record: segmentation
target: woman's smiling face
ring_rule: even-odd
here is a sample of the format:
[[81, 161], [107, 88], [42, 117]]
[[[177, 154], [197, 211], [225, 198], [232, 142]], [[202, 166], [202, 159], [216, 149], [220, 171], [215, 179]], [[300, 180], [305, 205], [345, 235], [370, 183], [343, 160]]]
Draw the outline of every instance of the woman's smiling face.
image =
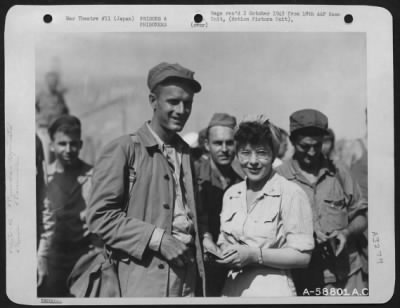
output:
[[248, 143], [238, 149], [238, 158], [241, 166], [247, 177], [249, 184], [258, 184], [264, 181], [266, 181], [272, 170], [272, 165], [274, 158], [273, 152], [269, 144], [267, 142], [253, 145]]

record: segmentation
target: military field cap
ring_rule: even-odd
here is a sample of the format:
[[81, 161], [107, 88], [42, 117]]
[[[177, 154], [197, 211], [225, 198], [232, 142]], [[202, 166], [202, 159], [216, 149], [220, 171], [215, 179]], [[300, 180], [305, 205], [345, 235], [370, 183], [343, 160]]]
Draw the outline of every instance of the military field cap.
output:
[[209, 123], [208, 128], [210, 128], [214, 126], [225, 126], [230, 128], [233, 129], [236, 127], [236, 119], [235, 117], [225, 113], [215, 113], [212, 117]]
[[148, 74], [147, 83], [148, 86], [151, 91], [159, 84], [168, 79], [179, 79], [184, 81], [188, 83], [192, 87], [195, 94], [201, 90], [201, 86], [199, 82], [194, 79], [194, 72], [182, 66], [177, 63], [173, 64], [163, 62], [150, 69]]
[[300, 129], [307, 128], [316, 128], [321, 130], [327, 133], [328, 125], [328, 118], [322, 113], [316, 110], [312, 109], [305, 109], [294, 112], [290, 117], [290, 131], [291, 133]]

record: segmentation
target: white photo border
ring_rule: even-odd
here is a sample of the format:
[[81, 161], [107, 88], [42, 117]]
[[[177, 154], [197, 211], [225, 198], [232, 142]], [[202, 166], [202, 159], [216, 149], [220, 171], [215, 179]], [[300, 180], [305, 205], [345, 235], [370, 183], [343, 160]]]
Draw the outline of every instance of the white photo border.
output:
[[[5, 111], [6, 155], [6, 276], [7, 296], [15, 303], [39, 305], [45, 303], [68, 305], [112, 305], [196, 304], [273, 304], [280, 303], [291, 304], [326, 303], [384, 303], [393, 296], [395, 277], [394, 201], [394, 167], [393, 78], [393, 47], [392, 16], [387, 10], [378, 7], [362, 6], [226, 5], [218, 5], [218, 11], [247, 10], [320, 11], [337, 12], [338, 16], [322, 18], [294, 18], [292, 23], [271, 23], [266, 27], [256, 23], [211, 23], [211, 12], [217, 7], [209, 5], [200, 6], [188, 5], [96, 6], [14, 6], [8, 11], [5, 27]], [[35, 97], [35, 41], [38, 34], [63, 32], [73, 33], [84, 32], [155, 32], [164, 32], [354, 32], [366, 32], [367, 68], [368, 145], [369, 156], [368, 173], [370, 206], [369, 211], [369, 297], [350, 297], [236, 298], [107, 298], [84, 299], [78, 298], [42, 299], [36, 296], [36, 225], [34, 200], [35, 196], [35, 138], [35, 114], [33, 101]], [[136, 24], [130, 24], [113, 21], [107, 24], [101, 23], [101, 15], [127, 15], [127, 10], [131, 16], [167, 16], [169, 26], [162, 28], [141, 28]], [[67, 22], [66, 16], [98, 16], [100, 20], [89, 22]], [[207, 26], [193, 26], [193, 15], [201, 13]], [[346, 14], [351, 14], [355, 19], [350, 26], [342, 21]], [[45, 14], [51, 14], [54, 20], [50, 26], [42, 21]]]

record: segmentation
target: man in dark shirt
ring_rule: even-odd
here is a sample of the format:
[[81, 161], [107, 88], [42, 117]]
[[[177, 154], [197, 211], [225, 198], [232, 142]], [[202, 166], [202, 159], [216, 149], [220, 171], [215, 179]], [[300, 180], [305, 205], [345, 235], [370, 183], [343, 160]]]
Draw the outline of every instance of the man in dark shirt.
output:
[[42, 218], [43, 222], [43, 231], [41, 235], [38, 251], [38, 278], [39, 296], [54, 297], [70, 297], [67, 285], [67, 278], [78, 259], [90, 249], [91, 244], [91, 237], [85, 224], [85, 214], [91, 185], [92, 167], [79, 159], [79, 153], [82, 146], [81, 135], [81, 124], [78, 118], [68, 115], [64, 115], [55, 120], [49, 128], [49, 135], [52, 141], [51, 147], [57, 159], [47, 169], [48, 184], [43, 204]]
[[[222, 201], [224, 192], [232, 185], [241, 181], [242, 179], [240, 167], [234, 163], [235, 152], [234, 135], [234, 129], [236, 125], [236, 119], [232, 116], [222, 113], [215, 113], [208, 126], [206, 137], [205, 146], [209, 154], [209, 158], [201, 158], [196, 165], [196, 175], [199, 188], [199, 199], [208, 216], [208, 228], [214, 242], [217, 241], [220, 229], [220, 214], [222, 207]], [[219, 265], [210, 262], [206, 264], [207, 296], [220, 296], [227, 272], [227, 270]]]

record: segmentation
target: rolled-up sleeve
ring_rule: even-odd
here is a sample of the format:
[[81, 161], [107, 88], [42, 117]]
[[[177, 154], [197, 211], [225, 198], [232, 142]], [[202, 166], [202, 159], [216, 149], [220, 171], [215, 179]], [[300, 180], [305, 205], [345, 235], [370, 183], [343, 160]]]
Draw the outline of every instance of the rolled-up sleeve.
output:
[[[105, 243], [115, 249], [121, 250], [134, 257], [141, 260], [155, 228], [154, 225], [133, 217], [127, 217], [124, 211], [124, 208], [127, 197], [128, 183], [128, 168], [129, 154], [135, 149], [129, 147], [129, 135], [126, 140], [120, 138], [112, 142], [105, 147], [94, 168], [92, 183], [92, 189], [87, 212], [87, 221], [89, 230], [93, 233], [98, 235]], [[137, 206], [146, 206], [144, 205], [134, 205]]]
[[312, 209], [305, 192], [299, 187], [292, 183], [287, 183], [289, 189], [286, 189], [282, 197], [282, 214], [283, 226], [286, 238], [286, 246], [302, 252], [311, 250], [314, 248], [313, 229]]
[[348, 208], [347, 209], [348, 211], [349, 221], [353, 220], [356, 216], [361, 215], [366, 215], [368, 207], [368, 203], [366, 198], [362, 195], [360, 187], [356, 180], [352, 177], [349, 171], [345, 166], [339, 165], [338, 168], [339, 175], [338, 175], [342, 185], [347, 203]]

